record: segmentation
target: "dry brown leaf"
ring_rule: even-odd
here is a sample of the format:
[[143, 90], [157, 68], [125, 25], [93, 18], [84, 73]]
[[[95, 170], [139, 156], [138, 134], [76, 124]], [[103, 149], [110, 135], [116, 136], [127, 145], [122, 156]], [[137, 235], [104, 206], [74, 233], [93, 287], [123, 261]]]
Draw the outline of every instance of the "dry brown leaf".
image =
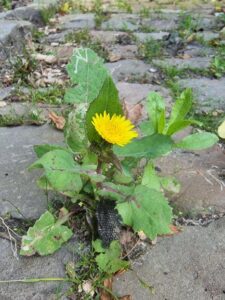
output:
[[116, 54], [114, 53], [110, 53], [108, 57], [108, 60], [111, 62], [116, 62], [120, 60], [121, 59], [121, 55]]
[[174, 235], [180, 233], [181, 231], [179, 228], [174, 225], [170, 224], [169, 227], [171, 231], [172, 232], [167, 234], [161, 235], [159, 235], [165, 237], [169, 237]]
[[55, 124], [56, 128], [62, 130], [64, 128], [65, 124], [65, 122], [66, 122], [64, 117], [60, 116], [59, 116], [55, 113], [54, 112], [50, 112], [49, 115], [48, 115], [52, 122]]
[[140, 231], [139, 230], [138, 235], [141, 241], [145, 241], [147, 238], [146, 234], [142, 231]]
[[119, 298], [121, 300], [132, 300], [132, 299], [131, 295], [126, 295]]
[[120, 236], [120, 244], [122, 245], [126, 245], [132, 241], [133, 233], [130, 231], [126, 230], [122, 230]]
[[123, 108], [126, 118], [128, 118], [132, 123], [136, 125], [140, 120], [142, 116], [142, 114], [143, 104], [139, 103], [133, 105], [125, 101], [123, 103]]
[[[113, 298], [106, 290], [102, 289], [101, 288], [100, 300], [113, 300]], [[111, 291], [112, 291], [112, 280], [113, 282], [112, 276], [111, 278], [105, 279], [103, 283], [104, 287]]]
[[185, 59], [190, 59], [191, 57], [192, 56], [186, 53], [184, 53], [184, 54], [179, 56], [180, 58]]
[[43, 61], [49, 64], [52, 64], [56, 62], [57, 60], [57, 58], [53, 55], [46, 55], [39, 53], [37, 53], [33, 55], [35, 59], [39, 61]]

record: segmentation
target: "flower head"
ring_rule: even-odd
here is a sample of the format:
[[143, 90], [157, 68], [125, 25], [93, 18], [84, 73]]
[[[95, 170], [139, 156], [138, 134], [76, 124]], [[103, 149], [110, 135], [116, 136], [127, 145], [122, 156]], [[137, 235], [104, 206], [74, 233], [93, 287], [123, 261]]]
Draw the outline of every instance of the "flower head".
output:
[[105, 110], [103, 114], [98, 114], [96, 113], [94, 117], [92, 119], [92, 123], [100, 136], [109, 143], [114, 144], [116, 144], [120, 146], [124, 146], [129, 143], [132, 139], [137, 137], [138, 133], [134, 130], [131, 130], [135, 127], [134, 126], [130, 121], [123, 116], [114, 114], [111, 118], [109, 114]]

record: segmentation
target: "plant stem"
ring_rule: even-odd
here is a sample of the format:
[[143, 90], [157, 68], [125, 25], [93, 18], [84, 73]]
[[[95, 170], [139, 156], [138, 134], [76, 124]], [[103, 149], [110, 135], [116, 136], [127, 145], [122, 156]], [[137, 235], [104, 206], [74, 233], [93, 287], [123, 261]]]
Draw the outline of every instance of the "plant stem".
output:
[[48, 278], [34, 278], [26, 279], [10, 280], [4, 280], [0, 281], [0, 283], [17, 283], [15, 282], [22, 283], [33, 283], [40, 282], [57, 281], [61, 281], [68, 282], [72, 281], [71, 279], [67, 278], [62, 278], [58, 277], [54, 278], [55, 277], [52, 277]]

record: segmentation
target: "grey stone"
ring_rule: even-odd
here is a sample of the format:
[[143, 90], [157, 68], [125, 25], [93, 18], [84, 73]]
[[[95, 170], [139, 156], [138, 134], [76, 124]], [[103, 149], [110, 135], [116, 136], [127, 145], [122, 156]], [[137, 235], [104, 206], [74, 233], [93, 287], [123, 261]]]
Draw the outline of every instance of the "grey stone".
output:
[[198, 32], [196, 35], [196, 36], [201, 38], [205, 41], [209, 42], [215, 39], [218, 39], [219, 37], [219, 33], [215, 32], [207, 31], [201, 31], [203, 32]]
[[191, 57], [205, 57], [214, 56], [215, 54], [215, 49], [212, 47], [208, 47], [200, 45], [188, 44], [185, 49], [183, 49], [180, 51], [181, 55], [187, 55]]
[[107, 63], [106, 65], [109, 69], [111, 72], [112, 76], [116, 81], [120, 81], [137, 82], [147, 83], [151, 82], [154, 77], [154, 74], [150, 72], [150, 70], [152, 66], [143, 62], [144, 61], [136, 60], [132, 60], [126, 59], [128, 60], [123, 60], [113, 63]]
[[[96, 31], [90, 31], [90, 34], [96, 39], [101, 41], [102, 43], [107, 44], [111, 44], [118, 43], [118, 41], [128, 40], [129, 41], [128, 45], [129, 44], [133, 43], [129, 34], [129, 33], [124, 32], [120, 31], [105, 31], [100, 30]], [[122, 44], [124, 44], [123, 42]]]
[[198, 106], [197, 109], [201, 112], [207, 112], [218, 109], [225, 110], [225, 97], [224, 99], [225, 91], [225, 78], [218, 79], [200, 78], [198, 79], [187, 79], [179, 80], [178, 83], [182, 88], [188, 88], [188, 87], [193, 89], [194, 96]]
[[13, 86], [8, 86], [10, 87], [6, 87], [2, 89], [0, 89], [0, 101], [4, 100], [5, 99], [10, 96], [11, 92], [15, 89], [14, 88]]
[[118, 61], [122, 59], [135, 59], [138, 55], [138, 47], [135, 45], [123, 45], [125, 46], [119, 45], [114, 45], [112, 46], [106, 47], [109, 53], [108, 58], [110, 62], [113, 62]]
[[173, 14], [169, 15], [165, 14], [159, 14], [161, 15], [156, 14], [156, 15], [150, 17], [152, 18], [147, 18], [142, 20], [142, 26], [147, 27], [149, 27], [149, 29], [160, 32], [161, 31], [169, 32], [174, 30], [177, 29], [177, 21], [178, 17], [177, 14]]
[[169, 36], [169, 34], [170, 33], [166, 32], [160, 31], [162, 32], [158, 32], [144, 33], [140, 32], [136, 33], [135, 31], [134, 35], [138, 40], [138, 41], [142, 42], [142, 43], [147, 41], [151, 39], [158, 40], [163, 40], [163, 38]]
[[175, 67], [180, 70], [185, 69], [193, 69], [193, 70], [197, 69], [202, 70], [206, 70], [210, 67], [212, 59], [213, 58], [207, 57], [192, 57], [190, 58], [185, 59], [177, 58], [168, 58], [163, 60], [155, 59], [153, 60], [153, 64], [157, 65], [155, 66], [168, 67]]
[[33, 26], [30, 22], [24, 21], [18, 21], [0, 20], [0, 29], [1, 27], [0, 36], [0, 60], [4, 60], [10, 57], [10, 55], [21, 52], [26, 42], [25, 39], [26, 35], [32, 30]]
[[0, 128], [0, 138], [1, 142], [0, 153], [0, 214], [4, 215], [9, 212], [13, 217], [21, 218], [21, 216], [15, 208], [16, 206], [26, 219], [36, 219], [46, 210], [47, 204], [46, 195], [36, 185], [36, 180], [39, 176], [41, 172], [28, 172], [27, 168], [31, 163], [35, 161], [36, 157], [33, 150], [33, 145], [45, 143], [61, 144], [63, 139], [62, 133], [53, 129], [47, 125], [40, 127], [24, 126], [12, 128]]
[[36, 25], [44, 25], [41, 13], [41, 9], [40, 6], [34, 5], [35, 4], [27, 6], [17, 8], [13, 10], [7, 11], [9, 12], [4, 13], [4, 16], [1, 17], [1, 14], [0, 16], [0, 20], [3, 17], [6, 19], [23, 20], [28, 21]]
[[[179, 300], [210, 300], [212, 299], [221, 300], [225, 299], [224, 292], [225, 264], [224, 252], [225, 250], [225, 217], [211, 224], [207, 227], [187, 227], [183, 228], [183, 232], [171, 237], [160, 239], [154, 247], [149, 247], [148, 252], [131, 264], [134, 271], [130, 271], [118, 276], [114, 279], [114, 292], [120, 295], [132, 295], [132, 300], [147, 300], [151, 299], [160, 300], [164, 299]], [[147, 284], [154, 287], [154, 294], [139, 281], [137, 275]]]
[[225, 213], [225, 183], [224, 179], [225, 161], [225, 150], [218, 145], [217, 145], [212, 148], [203, 151], [189, 152], [175, 151], [168, 155], [157, 160], [156, 164], [161, 170], [161, 174], [167, 176], [175, 176], [181, 184], [181, 189], [179, 193], [180, 194], [170, 195], [169, 199], [176, 209], [182, 212], [195, 215], [199, 213], [210, 212], [216, 212]]
[[91, 29], [95, 28], [95, 19], [94, 14], [90, 13], [86, 14], [70, 14], [59, 18], [59, 28], [63, 30], [67, 30], [70, 29], [75, 30], [87, 28]]
[[102, 23], [101, 28], [103, 30], [115, 30], [128, 31], [126, 30], [132, 31], [136, 31], [138, 30], [140, 21], [138, 16], [134, 14], [127, 14], [123, 13], [125, 14], [116, 14], [112, 15], [110, 19]]
[[[21, 257], [17, 260], [13, 255], [11, 249], [10, 242], [6, 240], [0, 239], [0, 280], [15, 280], [29, 278], [33, 279], [38, 278], [61, 277], [65, 277], [65, 264], [69, 261], [75, 260], [77, 259], [69, 249], [76, 248], [77, 239], [72, 239], [69, 246], [65, 245], [53, 255], [42, 257]], [[63, 295], [68, 289], [70, 285], [68, 283], [56, 281], [48, 281], [50, 282], [28, 283], [22, 283], [0, 284], [0, 299], [5, 300], [44, 300], [67, 299]]]

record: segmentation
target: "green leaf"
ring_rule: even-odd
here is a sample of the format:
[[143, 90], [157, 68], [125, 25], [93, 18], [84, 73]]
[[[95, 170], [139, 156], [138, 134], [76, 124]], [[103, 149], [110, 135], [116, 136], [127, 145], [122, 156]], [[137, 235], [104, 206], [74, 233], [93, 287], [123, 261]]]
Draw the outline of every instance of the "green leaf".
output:
[[145, 166], [144, 173], [142, 179], [142, 185], [146, 186], [151, 189], [153, 189], [159, 191], [160, 191], [161, 186], [160, 182], [160, 178], [159, 177], [156, 173], [154, 165], [150, 162], [149, 162], [146, 167]]
[[182, 120], [174, 121], [165, 132], [165, 134], [170, 136], [179, 131], [191, 125], [196, 124], [194, 125], [199, 125], [199, 127], [202, 123], [198, 121], [194, 120], [193, 120], [187, 119], [189, 120]]
[[135, 232], [142, 231], [152, 240], [158, 235], [163, 234], [167, 234], [171, 232], [169, 226], [172, 220], [172, 210], [163, 194], [157, 191], [142, 185], [138, 185], [133, 193], [128, 200], [122, 203], [118, 203], [116, 207], [123, 220], [124, 224], [132, 227]]
[[62, 150], [54, 150], [45, 154], [38, 160], [29, 167], [29, 170], [36, 168], [44, 168], [46, 177], [51, 186], [56, 190], [60, 192], [79, 192], [82, 187], [82, 183], [81, 178], [79, 173], [80, 169], [74, 160], [72, 154], [66, 151]]
[[69, 113], [67, 123], [64, 132], [65, 140], [70, 149], [75, 153], [78, 153], [87, 149], [88, 143], [86, 136], [85, 127], [84, 125], [85, 111], [83, 111], [83, 107], [80, 107]]
[[168, 153], [173, 149], [174, 143], [170, 137], [168, 136], [163, 135], [159, 134], [155, 134], [153, 135], [144, 137], [140, 139], [135, 140], [129, 144], [123, 147], [115, 146], [113, 146], [114, 153], [119, 156], [134, 157], [140, 157], [155, 158], [164, 155]]
[[147, 121], [143, 121], [139, 126], [140, 130], [141, 130], [142, 134], [146, 136], [146, 135], [150, 135], [154, 134], [155, 130], [154, 131], [154, 127], [151, 121], [149, 120], [145, 120]]
[[168, 124], [168, 131], [170, 130], [170, 126], [174, 123], [178, 121], [183, 121], [187, 114], [190, 110], [192, 106], [192, 98], [193, 100], [192, 90], [190, 89], [185, 89], [181, 94], [179, 98], [178, 98], [173, 106]]
[[99, 268], [101, 271], [111, 275], [122, 269], [127, 269], [129, 265], [129, 263], [128, 262], [121, 259], [121, 255], [122, 251], [121, 247], [118, 241], [112, 241], [109, 247], [109, 249], [105, 249], [103, 253], [103, 248], [99, 247], [99, 241], [96, 248], [96, 252], [102, 252], [98, 255], [97, 255], [95, 259]]
[[147, 101], [147, 107], [148, 113], [154, 129], [156, 133], [162, 133], [164, 129], [165, 125], [165, 104], [163, 99], [159, 94], [155, 92], [151, 92], [148, 96]]
[[96, 142], [101, 141], [101, 139], [94, 127], [92, 123], [92, 119], [93, 117], [96, 113], [101, 114], [105, 111], [111, 115], [115, 114], [119, 115], [123, 115], [122, 107], [120, 102], [119, 99], [118, 92], [113, 81], [111, 77], [107, 77], [101, 90], [96, 100], [95, 100], [91, 103], [86, 116], [86, 121], [87, 135], [90, 142]]
[[70, 239], [73, 233], [68, 227], [62, 225], [62, 222], [58, 221], [56, 222], [54, 217], [48, 210], [35, 222], [34, 226], [28, 229], [27, 235], [23, 236], [20, 254], [26, 256], [30, 256], [36, 253], [40, 255], [48, 255], [53, 253], [60, 248], [63, 243]]
[[70, 62], [67, 66], [67, 70], [70, 77], [72, 83], [77, 85], [70, 89], [69, 89], [65, 96], [65, 102], [70, 103], [89, 103], [96, 99], [102, 87], [105, 80], [108, 75], [108, 71], [104, 65], [103, 61], [95, 52], [90, 49], [84, 48], [77, 48], [74, 52]]
[[68, 150], [64, 147], [58, 145], [48, 144], [44, 144], [40, 145], [34, 145], [34, 150], [38, 158], [42, 157], [42, 156], [48, 152], [55, 150], [63, 150], [67, 151]]
[[97, 191], [98, 195], [102, 197], [107, 198], [121, 202], [125, 200], [128, 196], [132, 195], [132, 194], [134, 190], [134, 186], [128, 186], [116, 184], [109, 182], [104, 182], [102, 185], [101, 189]]
[[180, 184], [177, 180], [177, 179], [173, 177], [169, 177], [169, 176], [167, 177], [160, 177], [160, 182], [164, 190], [166, 190], [173, 193], [179, 193], [180, 189]]
[[199, 150], [208, 148], [212, 146], [218, 142], [218, 138], [215, 134], [206, 132], [202, 132], [200, 133], [196, 133], [188, 136], [176, 143], [175, 146], [179, 148], [190, 150]]
[[105, 252], [105, 248], [103, 247], [102, 242], [100, 239], [96, 239], [98, 240], [92, 241], [92, 245], [95, 251], [95, 252], [99, 253], [103, 253]]

